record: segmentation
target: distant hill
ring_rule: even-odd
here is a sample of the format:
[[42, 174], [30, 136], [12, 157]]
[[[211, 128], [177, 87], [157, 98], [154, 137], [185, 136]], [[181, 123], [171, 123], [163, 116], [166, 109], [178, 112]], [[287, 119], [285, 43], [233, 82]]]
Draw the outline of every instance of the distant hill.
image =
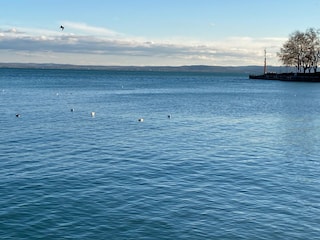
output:
[[[98, 70], [105, 70], [128, 71], [148, 71], [179, 72], [193, 72], [232, 73], [255, 74], [259, 74], [263, 73], [263, 66], [215, 66], [201, 65], [179, 66], [102, 66], [80, 65], [58, 64], [46, 64], [24, 63], [0, 63], [0, 68], [23, 68], [46, 69], [75, 69]], [[268, 72], [276, 72], [280, 73], [284, 72], [288, 72], [288, 69], [284, 67], [274, 66], [268, 66]]]

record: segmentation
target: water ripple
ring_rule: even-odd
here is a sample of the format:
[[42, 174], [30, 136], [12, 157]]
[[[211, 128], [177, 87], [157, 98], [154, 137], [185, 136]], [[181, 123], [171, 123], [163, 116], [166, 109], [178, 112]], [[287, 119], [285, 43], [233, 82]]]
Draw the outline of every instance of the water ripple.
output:
[[[105, 72], [75, 72], [63, 71], [56, 75], [52, 72], [35, 71], [33, 77], [21, 80], [11, 73], [10, 82], [3, 73], [0, 78], [8, 91], [0, 96], [1, 123], [0, 154], [0, 236], [5, 239], [201, 239], [316, 239], [319, 235], [320, 210], [319, 197], [319, 126], [317, 102], [320, 95], [316, 89], [307, 84], [296, 86], [292, 83], [264, 82], [254, 82], [241, 78], [201, 75], [139, 73], [135, 75]], [[14, 117], [17, 110], [21, 111], [21, 118]], [[90, 116], [91, 110], [96, 112], [95, 119]], [[128, 88], [122, 93], [121, 85]], [[144, 122], [136, 121], [143, 116]], [[76, 111], [70, 112], [71, 106]]]

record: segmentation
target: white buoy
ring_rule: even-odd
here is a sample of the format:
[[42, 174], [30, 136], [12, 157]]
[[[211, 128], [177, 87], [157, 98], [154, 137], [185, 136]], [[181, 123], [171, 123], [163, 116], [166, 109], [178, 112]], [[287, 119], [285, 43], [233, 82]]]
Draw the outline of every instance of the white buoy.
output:
[[139, 118], [138, 120], [139, 122], [143, 122], [145, 120], [143, 118]]
[[91, 112], [91, 117], [95, 117], [95, 112]]

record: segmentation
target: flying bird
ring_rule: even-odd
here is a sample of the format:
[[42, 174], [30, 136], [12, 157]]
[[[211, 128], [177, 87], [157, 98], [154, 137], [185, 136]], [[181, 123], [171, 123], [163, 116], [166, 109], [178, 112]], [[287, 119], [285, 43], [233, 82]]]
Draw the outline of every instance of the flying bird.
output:
[[64, 26], [62, 24], [60, 27], [62, 31], [64, 30]]

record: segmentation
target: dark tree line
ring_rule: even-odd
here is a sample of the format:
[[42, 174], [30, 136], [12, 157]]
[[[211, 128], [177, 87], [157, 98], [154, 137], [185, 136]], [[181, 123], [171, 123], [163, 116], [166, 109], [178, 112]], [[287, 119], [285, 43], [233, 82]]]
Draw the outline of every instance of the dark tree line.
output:
[[287, 66], [292, 66], [296, 68], [298, 72], [309, 73], [313, 71], [317, 73], [317, 69], [320, 57], [320, 42], [319, 35], [320, 31], [313, 28], [308, 28], [305, 32], [297, 31], [291, 34], [288, 39], [280, 50], [278, 56], [283, 64]]

